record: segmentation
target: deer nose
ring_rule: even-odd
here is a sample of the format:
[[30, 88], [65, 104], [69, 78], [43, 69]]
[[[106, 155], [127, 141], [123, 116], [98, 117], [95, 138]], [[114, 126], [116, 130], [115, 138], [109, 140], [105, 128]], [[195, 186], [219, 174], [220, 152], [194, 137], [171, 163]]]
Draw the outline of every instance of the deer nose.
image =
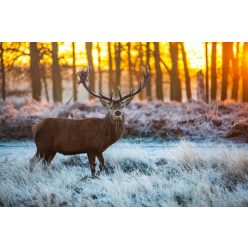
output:
[[115, 114], [116, 116], [120, 116], [121, 114], [121, 112], [120, 111], [116, 111]]

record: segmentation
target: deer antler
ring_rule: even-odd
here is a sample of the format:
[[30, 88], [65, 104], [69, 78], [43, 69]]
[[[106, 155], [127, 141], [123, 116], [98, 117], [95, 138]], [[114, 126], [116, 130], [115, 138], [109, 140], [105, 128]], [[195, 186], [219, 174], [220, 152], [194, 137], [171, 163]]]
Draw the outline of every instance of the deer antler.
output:
[[85, 71], [83, 70], [79, 72], [78, 71], [78, 75], [80, 79], [79, 83], [83, 83], [82, 84], [87, 91], [92, 95], [98, 98], [103, 99], [109, 102], [112, 102], [113, 94], [113, 92], [112, 92], [110, 97], [107, 97], [101, 94], [103, 93], [99, 92], [99, 95], [98, 95], [92, 91], [88, 84], [86, 83], [89, 71], [89, 69], [88, 67]]
[[148, 65], [146, 67], [146, 72], [144, 72], [143, 68], [142, 70], [143, 78], [143, 82], [140, 82], [139, 85], [138, 89], [134, 92], [133, 93], [133, 89], [131, 89], [129, 94], [124, 96], [123, 98], [121, 95], [121, 93], [119, 88], [118, 87], [119, 93], [120, 101], [124, 101], [126, 99], [134, 96], [144, 89], [144, 88], [146, 85], [148, 81], [148, 79], [150, 75], [150, 71]]

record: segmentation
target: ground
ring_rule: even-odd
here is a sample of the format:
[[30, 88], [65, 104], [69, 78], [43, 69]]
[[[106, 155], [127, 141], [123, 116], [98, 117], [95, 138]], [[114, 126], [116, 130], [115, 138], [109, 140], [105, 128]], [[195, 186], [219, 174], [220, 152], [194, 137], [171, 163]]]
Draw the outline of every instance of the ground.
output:
[[38, 162], [32, 174], [29, 170], [29, 160], [36, 150], [32, 141], [17, 141], [1, 142], [0, 163], [0, 200], [2, 205], [7, 206], [248, 206], [248, 180], [247, 176], [248, 168], [248, 157], [247, 144], [238, 145], [231, 142], [223, 144], [209, 142], [195, 143], [186, 141], [172, 142], [162, 142], [146, 139], [125, 139], [115, 144], [104, 154], [108, 171], [95, 179], [90, 177], [90, 172], [85, 155], [75, 156], [66, 156], [58, 155], [48, 169], [44, 169], [43, 165]]
[[248, 147], [246, 143], [248, 113], [246, 105], [230, 103], [207, 105], [203, 103], [190, 103], [186, 104], [170, 103], [135, 103], [126, 110], [126, 119], [127, 131], [124, 138], [109, 148], [104, 154], [106, 162], [107, 171], [95, 179], [91, 178], [86, 155], [74, 156], [57, 155], [48, 169], [44, 169], [43, 165], [38, 163], [31, 174], [29, 170], [29, 160], [35, 152], [35, 145], [32, 139], [30, 127], [38, 120], [48, 116], [71, 116], [78, 118], [93, 116], [104, 116], [105, 110], [98, 104], [74, 104], [67, 108], [66, 105], [55, 105], [31, 102], [24, 104], [19, 104], [6, 103], [0, 107], [1, 116], [0, 145], [0, 205], [5, 206], [248, 206]]
[[[193, 141], [203, 140], [214, 141], [218, 140], [223, 142], [228, 139], [240, 142], [246, 142], [248, 139], [248, 105], [230, 102], [206, 104], [202, 102], [183, 103], [149, 102], [134, 102], [125, 110], [126, 116], [126, 135], [134, 137], [146, 137], [161, 138], [164, 140], [178, 140], [184, 137]], [[51, 104], [44, 102], [39, 103], [35, 101], [26, 100], [26, 102], [18, 103], [8, 102], [4, 103], [0, 103], [0, 122], [1, 126], [0, 133], [0, 139], [32, 139], [32, 135], [31, 128], [38, 120], [49, 117], [71, 117], [78, 119], [89, 117], [102, 117], [106, 114], [106, 110], [100, 105], [98, 101], [85, 104], [81, 103], [76, 103], [68, 105], [64, 104]]]

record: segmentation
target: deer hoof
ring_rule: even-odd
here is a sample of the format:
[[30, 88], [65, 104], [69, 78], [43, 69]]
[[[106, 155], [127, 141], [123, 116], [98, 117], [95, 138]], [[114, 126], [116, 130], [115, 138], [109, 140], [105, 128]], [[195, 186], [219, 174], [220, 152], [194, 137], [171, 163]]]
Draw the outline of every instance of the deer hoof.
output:
[[90, 177], [93, 179], [99, 179], [99, 174], [97, 173], [93, 175]]

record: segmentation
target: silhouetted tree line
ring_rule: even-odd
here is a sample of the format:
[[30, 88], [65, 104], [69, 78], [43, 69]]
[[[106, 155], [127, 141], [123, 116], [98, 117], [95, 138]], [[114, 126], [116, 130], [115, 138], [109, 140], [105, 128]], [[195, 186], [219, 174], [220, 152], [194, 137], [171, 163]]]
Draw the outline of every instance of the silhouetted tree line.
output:
[[[167, 73], [169, 79], [170, 89], [169, 95], [171, 100], [180, 102], [182, 99], [182, 90], [184, 87], [188, 102], [192, 100], [192, 81], [187, 53], [183, 42], [169, 42], [168, 46], [169, 48], [170, 62], [166, 61], [162, 55], [160, 42], [108, 42], [105, 44], [107, 48], [108, 82], [103, 82], [103, 59], [101, 56], [101, 47], [100, 43], [86, 42], [85, 47], [87, 60], [87, 64], [90, 68], [89, 81], [91, 89], [96, 91], [96, 78], [98, 87], [102, 92], [104, 83], [108, 83], [109, 95], [112, 91], [117, 94], [119, 85], [121, 87], [123, 67], [127, 71], [128, 85], [131, 88], [135, 87], [134, 82], [140, 79], [140, 68], [148, 65], [151, 70], [151, 76], [145, 91], [139, 94], [139, 99], [156, 100], [164, 101], [164, 95], [165, 75]], [[63, 97], [61, 66], [59, 54], [59, 42], [45, 43], [30, 42], [27, 49], [23, 49], [22, 44], [15, 42], [6, 44], [0, 41], [0, 54], [1, 96], [4, 101], [7, 96], [7, 83], [6, 74], [15, 69], [14, 65], [18, 58], [24, 56], [29, 57], [30, 64], [28, 71], [31, 83], [32, 98], [40, 102], [42, 89], [44, 90], [47, 101], [49, 101], [48, 87], [47, 82], [47, 66], [41, 62], [44, 56], [48, 56], [51, 60], [50, 64], [52, 85], [52, 96], [54, 102], [62, 102]], [[223, 101], [229, 98], [237, 101], [242, 88], [242, 100], [248, 103], [248, 43], [243, 42], [243, 51], [240, 51], [240, 42], [222, 42], [222, 57], [221, 78], [218, 83], [217, 52], [217, 42], [205, 42], [205, 68], [204, 72], [205, 80], [205, 102], [214, 101], [219, 99]], [[78, 101], [77, 92], [76, 43], [72, 41], [71, 46], [72, 51], [71, 56], [72, 61], [71, 74], [73, 100]], [[95, 68], [93, 54], [94, 46], [97, 52], [97, 68]], [[182, 76], [179, 71], [179, 58], [181, 58], [183, 69]], [[5, 54], [11, 52], [11, 62], [7, 61]], [[131, 52], [136, 51], [135, 57]]]

